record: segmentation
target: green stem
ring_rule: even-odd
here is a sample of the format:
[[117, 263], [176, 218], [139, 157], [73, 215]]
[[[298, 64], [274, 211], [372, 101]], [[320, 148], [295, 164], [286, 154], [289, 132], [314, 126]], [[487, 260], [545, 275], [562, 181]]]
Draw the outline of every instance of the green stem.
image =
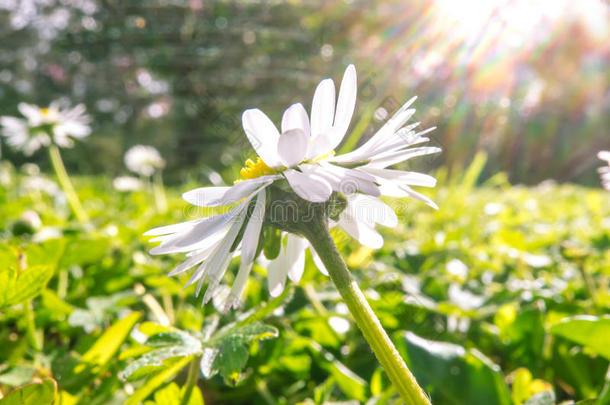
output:
[[193, 390], [197, 383], [199, 375], [199, 370], [200, 356], [194, 356], [190, 363], [188, 373], [187, 380], [185, 384], [185, 390], [180, 401], [180, 405], [187, 405], [190, 401]]
[[165, 213], [167, 210], [167, 201], [165, 192], [163, 184], [162, 176], [160, 171], [156, 171], [153, 177], [152, 182], [153, 192], [157, 209], [159, 213]]
[[24, 314], [25, 319], [26, 317], [26, 335], [31, 347], [38, 351], [42, 351], [42, 343], [41, 338], [37, 335], [36, 330], [35, 322], [34, 313], [32, 309], [32, 301], [28, 301], [23, 304]]
[[588, 271], [586, 267], [587, 264], [585, 259], [581, 259], [578, 268], [582, 276], [585, 289], [592, 303], [594, 308], [599, 308], [595, 287], [595, 284]]
[[59, 150], [56, 145], [51, 145], [49, 148], [49, 156], [56, 175], [72, 209], [79, 222], [83, 223], [88, 221], [88, 217], [84, 210], [72, 185], [62, 160]]
[[63, 300], [66, 299], [69, 282], [69, 273], [67, 268], [62, 268], [58, 273], [58, 277], [57, 294], [59, 298]]
[[431, 405], [429, 399], [408, 368], [377, 318], [356, 282], [353, 278], [336, 247], [328, 229], [326, 221], [315, 218], [301, 230], [321, 259], [329, 273], [331, 278], [344, 300], [356, 322], [373, 351], [399, 393], [405, 404], [422, 405]]
[[604, 386], [601, 391], [597, 400], [597, 405], [609, 405], [610, 403], [610, 365], [606, 374], [605, 382]]

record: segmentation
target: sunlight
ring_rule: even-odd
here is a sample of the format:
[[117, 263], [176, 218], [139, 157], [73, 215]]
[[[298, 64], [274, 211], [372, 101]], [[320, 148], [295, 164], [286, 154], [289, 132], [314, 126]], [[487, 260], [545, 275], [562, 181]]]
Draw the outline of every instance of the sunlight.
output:
[[580, 2], [576, 6], [571, 2], [563, 0], [540, 0], [536, 1], [520, 0], [489, 0], [485, 1], [469, 0], [456, 1], [452, 0], [438, 0], [433, 4], [434, 12], [438, 19], [436, 23], [451, 31], [453, 39], [481, 40], [483, 35], [492, 35], [498, 43], [514, 47], [524, 45], [527, 41], [545, 34], [545, 28], [565, 16], [576, 19], [582, 19], [591, 30], [603, 34], [607, 25], [603, 20], [604, 13], [603, 4], [599, 1]]

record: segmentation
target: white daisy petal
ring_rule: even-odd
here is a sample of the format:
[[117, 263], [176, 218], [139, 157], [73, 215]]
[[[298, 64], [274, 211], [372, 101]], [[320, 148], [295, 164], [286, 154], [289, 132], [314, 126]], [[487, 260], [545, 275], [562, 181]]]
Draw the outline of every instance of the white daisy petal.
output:
[[282, 117], [281, 127], [282, 133], [295, 129], [300, 129], [306, 134], [309, 142], [310, 131], [310, 127], [309, 118], [306, 111], [304, 107], [301, 103], [295, 103], [286, 109]]
[[338, 146], [342, 140], [350, 124], [353, 113], [355, 108], [357, 91], [357, 78], [355, 66], [351, 63], [345, 71], [340, 88], [336, 109], [332, 135], [333, 135], [331, 146], [329, 151]]
[[224, 310], [226, 313], [230, 308], [237, 309], [242, 294], [244, 289], [253, 264], [252, 262], [245, 262], [242, 260], [241, 264], [228, 297], [225, 303]]
[[333, 141], [333, 135], [331, 132], [334, 130], [331, 128], [326, 132], [321, 134], [315, 138], [315, 140], [312, 139], [311, 143], [309, 144], [306, 156], [306, 159], [309, 160], [323, 156], [328, 154], [334, 148], [332, 147]]
[[317, 253], [313, 248], [310, 248], [310, 252], [311, 252], [314, 263], [318, 269], [321, 273], [329, 277], [329, 273], [321, 259]]
[[190, 229], [184, 232], [179, 233], [173, 238], [150, 250], [150, 254], [156, 254], [173, 253], [187, 250], [191, 250], [209, 237], [221, 231], [228, 226], [230, 222], [243, 213], [250, 201], [249, 198], [239, 206], [226, 213], [206, 218], [196, 224]]
[[307, 240], [293, 234], [288, 234], [285, 250], [286, 258], [286, 262], [289, 266], [287, 276], [294, 282], [299, 282], [304, 271], [305, 261], [305, 250], [309, 244]]
[[306, 156], [309, 139], [309, 136], [302, 129], [296, 128], [282, 133], [279, 139], [277, 147], [278, 148], [277, 153], [284, 166], [288, 167], [292, 167], [303, 161], [304, 157]]
[[199, 219], [195, 220], [165, 226], [154, 228], [145, 232], [143, 235], [146, 236], [162, 235], [174, 233], [187, 229], [191, 228], [198, 223], [206, 219]]
[[304, 239], [298, 236], [291, 234], [286, 234], [285, 239], [285, 246], [283, 243], [278, 257], [271, 262], [268, 267], [268, 275], [267, 273], [269, 293], [273, 297], [277, 297], [282, 293], [285, 287], [287, 276], [294, 282], [298, 282], [303, 274], [305, 262], [305, 250], [309, 243]]
[[165, 235], [151, 240], [151, 242], [161, 241], [160, 245], [149, 250], [150, 254], [155, 255], [171, 253], [176, 253], [191, 252], [195, 250], [200, 250], [207, 249], [220, 241], [226, 235], [227, 229], [226, 227], [212, 233], [202, 234], [202, 239], [195, 239], [192, 243], [179, 246], [175, 246], [175, 242], [182, 239], [183, 234]]
[[280, 135], [277, 129], [273, 123], [263, 112], [258, 109], [247, 109], [242, 115], [242, 124], [247, 137], [255, 151], [268, 166], [276, 168], [281, 166], [281, 162], [277, 154], [277, 143]]
[[408, 195], [421, 201], [432, 208], [438, 210], [439, 208], [437, 204], [429, 198], [420, 193], [416, 192], [410, 188], [411, 187], [405, 186], [400, 187], [405, 190], [405, 191]]
[[283, 173], [294, 192], [302, 198], [312, 202], [323, 202], [327, 201], [332, 193], [332, 188], [326, 180], [321, 177], [312, 174], [308, 175], [292, 169], [288, 169]]
[[[231, 226], [226, 236], [211, 255], [207, 263], [206, 269], [203, 271], [207, 274], [210, 281], [203, 299], [203, 304], [207, 303], [212, 297], [216, 288], [217, 287], [229, 264], [231, 259], [230, 250], [242, 226], [246, 216], [246, 210], [242, 210], [235, 222]], [[198, 294], [204, 279], [200, 279], [197, 291]]]
[[332, 173], [341, 180], [337, 185], [333, 185], [333, 189], [344, 194], [351, 194], [358, 191], [375, 196], [379, 196], [380, 192], [375, 182], [376, 181], [374, 176], [362, 171], [340, 167], [330, 164], [322, 164], [321, 167], [324, 171], [328, 171]]
[[429, 175], [421, 173], [415, 172], [376, 168], [372, 167], [368, 167], [364, 166], [361, 170], [367, 173], [382, 179], [389, 180], [400, 184], [404, 184], [412, 186], [432, 187], [436, 187], [436, 179]]
[[284, 247], [283, 245], [277, 258], [270, 262], [267, 268], [267, 274], [268, 288], [270, 296], [275, 297], [279, 296], [283, 291], [285, 286], [287, 274], [289, 269], [285, 259]]
[[18, 108], [19, 112], [31, 122], [35, 125], [39, 124], [41, 120], [42, 113], [40, 108], [34, 105], [22, 102], [18, 104]]
[[442, 150], [437, 147], [419, 147], [417, 148], [411, 148], [385, 154], [374, 158], [367, 166], [375, 168], [383, 168], [403, 162], [412, 158], [432, 154], [441, 152]]
[[213, 187], [204, 187], [185, 192], [182, 196], [183, 199], [193, 205], [203, 207], [212, 207], [221, 206], [237, 202], [259, 191], [263, 188], [270, 184], [275, 180], [282, 177], [278, 175], [271, 175], [267, 176], [262, 176], [257, 178], [244, 180], [230, 187], [225, 186]]
[[246, 228], [244, 232], [241, 250], [241, 261], [246, 263], [254, 261], [256, 251], [258, 246], [261, 227], [264, 220], [266, 199], [266, 195], [265, 191], [260, 191], [257, 195], [256, 203], [253, 210]]
[[335, 87], [332, 79], [325, 79], [320, 82], [315, 91], [312, 103], [311, 116], [311, 127], [312, 141], [322, 134], [326, 133], [329, 131], [333, 124], [335, 109]]
[[378, 223], [379, 224], [388, 227], [395, 227], [398, 223], [398, 219], [393, 209], [389, 206], [377, 198], [361, 194], [355, 194], [347, 197], [348, 203], [346, 208], [354, 219], [370, 224]]
[[337, 221], [337, 225], [348, 234], [363, 245], [374, 249], [378, 249], [383, 246], [383, 238], [379, 233], [375, 231], [372, 225], [359, 220], [353, 216], [351, 214], [348, 210], [344, 210], [339, 216], [339, 220]]
[[205, 260], [211, 253], [212, 249], [206, 249], [201, 251], [196, 254], [191, 256], [186, 260], [174, 268], [167, 276], [173, 276], [184, 272]]

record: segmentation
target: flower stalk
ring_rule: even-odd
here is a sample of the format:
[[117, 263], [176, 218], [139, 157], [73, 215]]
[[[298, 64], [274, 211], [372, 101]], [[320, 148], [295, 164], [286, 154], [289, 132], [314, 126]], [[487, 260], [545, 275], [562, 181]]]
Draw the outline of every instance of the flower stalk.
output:
[[158, 213], [165, 213], [167, 210], [167, 200], [163, 183], [161, 172], [162, 171], [158, 170], [154, 174], [152, 178], [152, 187], [156, 206]]
[[197, 385], [199, 374], [199, 366], [201, 358], [200, 356], [194, 356], [190, 362], [187, 378], [184, 389], [180, 403], [182, 405], [186, 405], [190, 402], [194, 387]]
[[320, 258], [362, 333], [395, 387], [404, 403], [410, 405], [427, 405], [431, 404], [424, 390], [420, 387], [382, 326], [350, 272], [340, 254], [329, 231], [328, 217], [335, 218], [345, 207], [345, 201], [336, 195], [326, 203], [312, 203], [301, 198], [295, 194], [276, 188], [270, 188], [271, 203], [280, 207], [290, 207], [292, 215], [275, 215], [280, 211], [272, 208], [267, 210], [266, 219], [267, 223], [284, 231], [295, 233], [301, 235], [307, 239]]
[[304, 234], [316, 251], [327, 269], [332, 280], [345, 302], [362, 333], [402, 398], [405, 404], [422, 405], [429, 405], [430, 401], [403, 360], [379, 321], [347, 267], [336, 247], [329, 231], [325, 220], [318, 218], [307, 225], [308, 231]]
[[64, 192], [73, 211], [79, 222], [84, 223], [88, 221], [88, 217], [83, 208], [68, 175], [62, 160], [58, 147], [55, 145], [51, 145], [48, 150], [51, 162], [61, 187]]

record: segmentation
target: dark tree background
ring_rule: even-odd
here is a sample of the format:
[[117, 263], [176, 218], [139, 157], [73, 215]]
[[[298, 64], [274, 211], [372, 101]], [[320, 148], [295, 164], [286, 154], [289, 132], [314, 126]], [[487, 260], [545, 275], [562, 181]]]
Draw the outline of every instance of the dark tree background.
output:
[[[155, 145], [169, 162], [166, 174], [169, 181], [183, 181], [187, 173], [199, 176], [209, 170], [233, 170], [253, 153], [241, 131], [241, 111], [258, 106], [278, 123], [284, 108], [297, 100], [309, 107], [316, 83], [324, 77], [333, 77], [337, 83], [346, 64], [356, 62], [360, 86], [357, 114], [350, 143], [356, 143], [373, 132], [387, 114], [412, 95], [419, 94], [417, 119], [428, 125], [438, 125], [434, 141], [446, 149], [436, 164], [445, 164], [451, 172], [467, 165], [477, 150], [486, 149], [492, 156], [485, 175], [507, 170], [513, 182], [535, 183], [547, 178], [596, 184], [594, 152], [609, 146], [608, 45], [603, 39], [608, 23], [599, 28], [586, 18], [562, 17], [532, 28], [537, 36], [531, 37], [495, 15], [509, 34], [521, 33], [525, 40], [512, 48], [504, 43], [505, 34], [494, 35], [489, 25], [460, 38], [459, 14], [455, 21], [435, 12], [430, 2], [324, 1], [173, 1], [3, 0], [0, 7], [0, 115], [15, 115], [20, 100], [42, 105], [64, 95], [74, 103], [84, 102], [93, 118], [94, 134], [64, 156], [72, 172], [118, 174], [125, 171], [122, 161], [124, 150], [135, 143]], [[1, 156], [19, 164], [27, 160], [3, 145]], [[45, 167], [47, 155], [40, 153], [32, 158]]]

